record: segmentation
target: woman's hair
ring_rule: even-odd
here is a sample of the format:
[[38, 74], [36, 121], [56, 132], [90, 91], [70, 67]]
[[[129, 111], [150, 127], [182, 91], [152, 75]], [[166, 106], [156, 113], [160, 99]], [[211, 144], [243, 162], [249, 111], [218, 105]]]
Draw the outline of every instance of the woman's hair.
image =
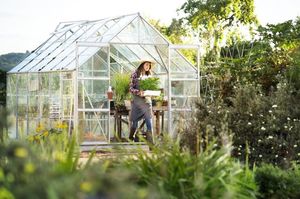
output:
[[152, 63], [148, 61], [143, 61], [145, 62], [142, 62], [139, 66], [136, 71], [137, 71], [137, 75], [139, 78], [142, 72], [143, 70], [144, 72], [144, 67], [143, 67], [145, 63], [150, 63], [150, 66], [149, 71], [147, 71], [144, 73], [148, 76], [152, 74], [151, 72], [152, 64]]

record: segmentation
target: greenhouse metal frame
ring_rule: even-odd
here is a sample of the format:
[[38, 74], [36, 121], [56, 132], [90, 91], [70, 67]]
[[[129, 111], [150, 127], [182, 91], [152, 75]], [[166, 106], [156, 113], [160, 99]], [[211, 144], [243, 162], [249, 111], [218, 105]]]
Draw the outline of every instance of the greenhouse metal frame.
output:
[[[154, 75], [160, 78], [160, 82], [168, 101], [167, 116], [164, 121], [168, 124], [164, 131], [173, 134], [177, 127], [176, 118], [181, 114], [190, 114], [194, 100], [200, 96], [200, 90], [199, 45], [173, 45], [138, 13], [123, 16], [92, 21], [81, 21], [63, 22], [58, 25], [50, 38], [43, 43], [18, 65], [8, 72], [7, 83], [7, 105], [10, 111], [9, 120], [12, 124], [9, 130], [9, 137], [18, 138], [37, 132], [37, 127], [53, 128], [58, 123], [63, 121], [68, 124], [68, 132], [80, 132], [82, 142], [88, 142], [94, 137], [93, 143], [110, 143], [111, 138], [115, 136], [112, 126], [114, 119], [111, 113], [110, 103], [106, 95], [112, 76], [116, 73], [130, 73], [134, 71], [142, 60], [149, 59], [155, 62], [153, 69]], [[181, 50], [193, 50], [197, 56], [194, 65], [182, 55]], [[125, 131], [124, 136], [127, 136]]]

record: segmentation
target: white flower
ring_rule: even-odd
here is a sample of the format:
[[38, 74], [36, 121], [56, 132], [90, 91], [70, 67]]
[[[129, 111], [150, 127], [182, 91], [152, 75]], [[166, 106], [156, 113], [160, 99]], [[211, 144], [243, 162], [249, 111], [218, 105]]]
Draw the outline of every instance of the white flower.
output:
[[252, 125], [252, 123], [250, 122], [248, 122], [248, 125]]
[[271, 107], [273, 108], [277, 108], [278, 106], [276, 104]]
[[253, 115], [251, 112], [250, 114], [251, 118]]
[[261, 117], [264, 117], [262, 116], [264, 115], [260, 114]]
[[286, 158], [282, 158], [285, 160], [286, 160]]
[[288, 122], [290, 119], [288, 116], [287, 118]]
[[279, 156], [276, 154], [275, 157], [276, 158]]
[[271, 149], [274, 149], [274, 147], [271, 147]]
[[265, 131], [266, 129], [266, 128], [262, 126], [261, 129], [261, 130]]
[[288, 128], [285, 124], [284, 128], [287, 129]]
[[240, 151], [238, 154], [239, 155], [241, 155]]
[[259, 139], [258, 142], [261, 142], [263, 140]]
[[272, 113], [272, 110], [269, 110], [269, 113]]
[[219, 145], [215, 144], [212, 146], [216, 147]]
[[300, 153], [296, 154], [299, 156], [300, 156]]
[[298, 145], [294, 145], [294, 148], [298, 147], [296, 146]]
[[259, 157], [261, 158], [262, 156], [260, 153]]
[[268, 139], [273, 139], [273, 136], [268, 136]]

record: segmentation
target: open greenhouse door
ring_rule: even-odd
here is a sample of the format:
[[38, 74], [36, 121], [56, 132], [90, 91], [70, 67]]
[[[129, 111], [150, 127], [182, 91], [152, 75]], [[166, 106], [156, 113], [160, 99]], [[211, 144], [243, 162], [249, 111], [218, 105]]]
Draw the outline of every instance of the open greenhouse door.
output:
[[[168, 130], [172, 136], [176, 136], [178, 129], [181, 129], [185, 127], [187, 118], [191, 118], [191, 115], [194, 103], [197, 98], [200, 97], [200, 82], [199, 51], [200, 49], [198, 45], [171, 45], [169, 49], [169, 63], [168, 80], [169, 78], [168, 87], [168, 121]], [[189, 55], [190, 59], [189, 60], [183, 55]]]
[[110, 80], [109, 45], [101, 43], [77, 43], [76, 61], [77, 61], [75, 94], [74, 105], [74, 109], [75, 129], [78, 129], [79, 140], [84, 143], [104, 144], [110, 142], [110, 107], [109, 101], [107, 98], [107, 91], [110, 84]]

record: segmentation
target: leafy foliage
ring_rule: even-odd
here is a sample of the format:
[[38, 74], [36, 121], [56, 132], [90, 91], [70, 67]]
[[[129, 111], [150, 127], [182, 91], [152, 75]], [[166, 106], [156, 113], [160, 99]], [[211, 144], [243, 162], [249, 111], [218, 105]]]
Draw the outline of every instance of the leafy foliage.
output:
[[150, 77], [148, 78], [139, 80], [139, 89], [144, 91], [147, 90], [159, 90], [159, 78], [154, 77]]
[[255, 198], [256, 188], [254, 181], [254, 177], [249, 170], [246, 178], [245, 171], [242, 166], [235, 162], [230, 157], [229, 148], [225, 147], [219, 150], [214, 150], [212, 146], [198, 156], [192, 156], [188, 151], [181, 151], [179, 144], [180, 143], [164, 142], [158, 148], [154, 149], [153, 154], [148, 154], [144, 152], [138, 154], [137, 159], [129, 159], [127, 162], [129, 168], [137, 173], [139, 177], [139, 183], [149, 185], [159, 191], [161, 198], [223, 198], [227, 197], [234, 198]]
[[112, 78], [112, 86], [114, 90], [114, 100], [117, 106], [122, 105], [124, 104], [124, 100], [129, 99], [130, 97], [129, 89], [130, 81], [130, 74], [124, 73], [115, 73]]
[[247, 0], [243, 1], [233, 0], [212, 0], [208, 1], [204, 0], [189, 0], [184, 3], [180, 9], [185, 15], [184, 19], [186, 20], [188, 25], [192, 28], [201, 40], [209, 41], [206, 45], [206, 49], [211, 53], [211, 57], [219, 57], [219, 52], [221, 45], [223, 39], [226, 31], [233, 27], [238, 27], [241, 25], [249, 25], [257, 23], [256, 17], [254, 13], [254, 0]]
[[300, 161], [300, 122], [299, 114], [300, 110], [300, 95], [299, 90], [296, 90], [284, 81], [278, 84], [277, 90], [270, 94], [266, 95], [258, 88], [252, 85], [236, 85], [233, 91], [234, 94], [226, 102], [219, 100], [206, 104], [201, 101], [197, 103], [197, 111], [195, 115], [195, 121], [192, 122], [183, 133], [182, 137], [188, 137], [189, 139], [184, 141], [186, 146], [190, 146], [192, 151], [196, 152], [194, 140], [199, 140], [200, 143], [206, 143], [210, 140], [218, 138], [221, 144], [223, 138], [222, 129], [228, 129], [228, 133], [233, 136], [233, 150], [232, 155], [242, 161], [248, 159], [251, 165], [263, 162], [276, 164], [286, 167], [290, 166], [291, 161]]
[[260, 198], [286, 199], [289, 198], [295, 199], [300, 197], [300, 191], [298, 187], [300, 186], [300, 170], [299, 166], [294, 165], [293, 168], [287, 170], [283, 170], [277, 167], [272, 165], [268, 165], [264, 164], [259, 168], [255, 172], [255, 180], [259, 186]]

